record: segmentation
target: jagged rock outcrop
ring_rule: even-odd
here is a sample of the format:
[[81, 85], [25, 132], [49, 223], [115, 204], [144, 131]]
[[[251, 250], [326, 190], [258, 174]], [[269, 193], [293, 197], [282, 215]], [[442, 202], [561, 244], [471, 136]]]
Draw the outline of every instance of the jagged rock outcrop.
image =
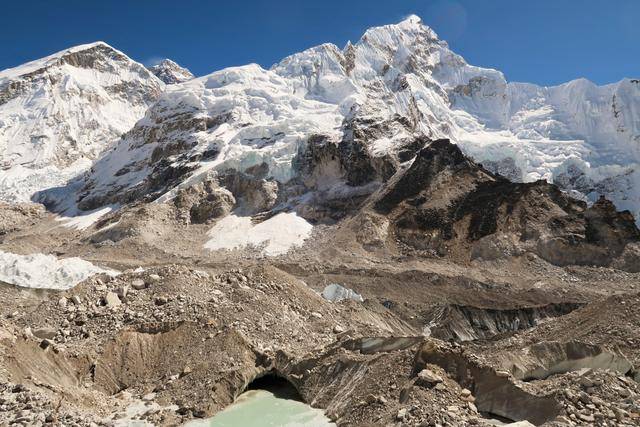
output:
[[373, 206], [375, 212], [387, 216], [393, 225], [393, 234], [405, 244], [416, 249], [454, 257], [492, 259], [532, 252], [552, 263], [560, 265], [577, 264], [608, 265], [618, 258], [628, 246], [633, 247], [640, 242], [640, 233], [629, 211], [617, 212], [612, 203], [603, 198], [589, 208], [584, 202], [571, 198], [556, 186], [543, 181], [528, 183], [514, 183], [501, 176], [493, 174], [464, 155], [458, 147], [445, 140], [437, 140], [419, 152], [411, 166], [381, 194]]
[[206, 223], [225, 216], [230, 213], [234, 206], [236, 201], [232, 193], [228, 190], [219, 186], [217, 180], [213, 179], [209, 179], [204, 181], [179, 190], [173, 202], [183, 218], [189, 223]]
[[155, 65], [148, 68], [152, 73], [166, 84], [172, 84], [181, 83], [195, 78], [195, 76], [187, 69], [179, 65], [175, 62], [169, 59], [165, 59]]
[[249, 168], [249, 173], [243, 172], [239, 172], [234, 169], [228, 170], [219, 174], [218, 179], [222, 186], [232, 193], [237, 201], [238, 213], [253, 214], [271, 210], [276, 204], [279, 195], [278, 193], [279, 189], [278, 182], [272, 179], [259, 178], [267, 173], [264, 171], [259, 171], [260, 167], [256, 168]]
[[329, 222], [338, 221], [358, 210], [364, 201], [394, 173], [398, 162], [391, 156], [374, 157], [368, 150], [365, 141], [347, 137], [338, 142], [325, 135], [311, 135], [306, 146], [301, 147], [293, 162], [297, 182], [301, 183], [301, 188], [294, 189], [299, 193], [304, 191], [308, 196], [304, 203], [298, 206], [297, 210], [302, 217], [315, 222]]

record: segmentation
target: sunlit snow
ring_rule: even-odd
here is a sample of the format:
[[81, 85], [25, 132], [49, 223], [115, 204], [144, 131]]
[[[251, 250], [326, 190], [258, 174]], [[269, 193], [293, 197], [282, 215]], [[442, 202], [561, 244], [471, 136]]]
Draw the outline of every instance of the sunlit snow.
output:
[[212, 250], [219, 250], [224, 249], [228, 250], [249, 247], [258, 247], [262, 249], [262, 253], [269, 256], [284, 254], [294, 247], [302, 245], [311, 234], [313, 226], [305, 220], [294, 213], [280, 213], [258, 224], [253, 224], [250, 217], [242, 217], [232, 214], [219, 221], [209, 232], [210, 240], [205, 244], [205, 248]]

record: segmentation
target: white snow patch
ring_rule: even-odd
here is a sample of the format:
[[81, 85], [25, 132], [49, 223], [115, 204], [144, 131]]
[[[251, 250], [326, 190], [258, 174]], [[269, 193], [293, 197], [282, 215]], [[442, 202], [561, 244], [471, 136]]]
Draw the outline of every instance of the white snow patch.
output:
[[88, 228], [98, 221], [103, 216], [117, 209], [117, 205], [110, 205], [90, 211], [83, 212], [77, 209], [76, 216], [61, 216], [55, 219], [61, 221], [63, 226], [80, 230], [84, 230]]
[[342, 286], [338, 284], [330, 284], [325, 287], [321, 294], [324, 299], [334, 302], [339, 302], [347, 299], [352, 300], [358, 302], [363, 302], [364, 300], [362, 296], [351, 289]]
[[258, 224], [253, 224], [250, 217], [241, 217], [234, 214], [228, 216], [219, 221], [209, 232], [210, 240], [205, 244], [205, 248], [212, 250], [229, 250], [247, 247], [260, 247], [263, 254], [270, 256], [284, 254], [294, 247], [299, 246], [310, 236], [313, 226], [295, 213], [280, 213]]
[[0, 281], [18, 286], [32, 288], [65, 290], [71, 288], [92, 275], [104, 273], [111, 275], [117, 275], [117, 271], [100, 268], [78, 257], [59, 259], [52, 255], [39, 254], [21, 255], [0, 251]]

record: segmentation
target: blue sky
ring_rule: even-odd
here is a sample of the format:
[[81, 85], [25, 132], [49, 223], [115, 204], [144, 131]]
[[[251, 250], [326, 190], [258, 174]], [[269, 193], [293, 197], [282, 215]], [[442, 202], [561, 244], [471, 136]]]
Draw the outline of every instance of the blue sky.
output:
[[268, 66], [287, 55], [324, 42], [332, 42], [341, 47], [349, 40], [356, 41], [367, 27], [396, 22], [411, 13], [417, 14], [471, 64], [501, 69], [511, 81], [526, 81], [547, 85], [556, 84], [582, 76], [601, 84], [619, 80], [624, 77], [640, 77], [640, 1], [636, 0], [526, 0], [273, 0], [269, 1], [244, 0], [131, 0], [127, 1], [111, 0], [22, 0], [2, 3], [4, 20], [0, 28], [0, 69], [8, 68], [71, 46], [102, 39], [140, 62], [149, 62], [161, 57], [169, 57], [189, 68], [197, 75], [203, 75], [221, 68], [253, 62]]

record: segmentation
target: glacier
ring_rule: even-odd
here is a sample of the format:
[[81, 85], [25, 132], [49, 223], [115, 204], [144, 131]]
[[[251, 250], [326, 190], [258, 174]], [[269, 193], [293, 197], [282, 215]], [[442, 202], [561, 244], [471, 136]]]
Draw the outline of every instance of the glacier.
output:
[[116, 271], [98, 267], [87, 261], [76, 257], [59, 259], [55, 256], [38, 253], [23, 255], [0, 251], [0, 281], [22, 287], [41, 289], [65, 290], [71, 288], [91, 276], [99, 274], [118, 275]]

